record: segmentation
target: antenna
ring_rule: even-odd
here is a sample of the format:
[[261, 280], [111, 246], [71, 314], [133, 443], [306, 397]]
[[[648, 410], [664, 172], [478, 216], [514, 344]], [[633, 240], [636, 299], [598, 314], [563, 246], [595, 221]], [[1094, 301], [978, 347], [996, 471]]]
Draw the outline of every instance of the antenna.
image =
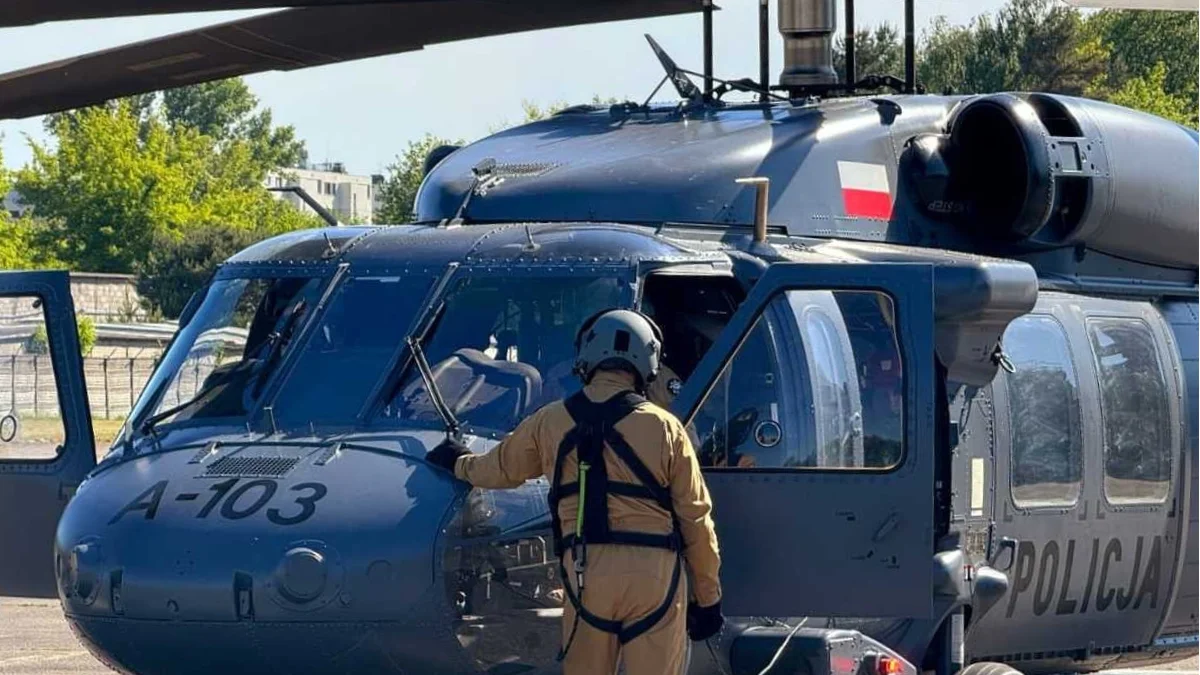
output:
[[915, 54], [914, 0], [905, 0], [905, 91], [909, 94], [916, 94]]
[[707, 101], [712, 98], [714, 87], [714, 74], [713, 13], [714, 9], [713, 0], [703, 0], [703, 61], [704, 83], [704, 96]]
[[760, 79], [760, 102], [768, 102], [768, 96], [766, 92], [770, 91], [769, 56], [769, 43], [768, 39], [769, 23], [769, 9], [768, 0], [759, 0], [759, 43]]
[[855, 0], [845, 0], [845, 43], [844, 47], [845, 53], [845, 85], [852, 93], [856, 82], [856, 62], [855, 43], [856, 33], [854, 12], [855, 8]]
[[289, 192], [295, 194], [306, 204], [316, 212], [318, 216], [330, 226], [336, 227], [342, 225], [335, 216], [308, 193], [303, 187], [297, 186], [280, 186], [276, 187], [268, 187], [267, 190], [274, 192]]

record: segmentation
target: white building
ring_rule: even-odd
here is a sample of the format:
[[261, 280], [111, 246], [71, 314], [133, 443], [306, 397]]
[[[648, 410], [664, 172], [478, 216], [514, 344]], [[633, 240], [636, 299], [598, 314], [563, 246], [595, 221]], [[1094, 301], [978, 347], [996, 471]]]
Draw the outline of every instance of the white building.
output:
[[[338, 162], [312, 168], [294, 169], [278, 169], [267, 176], [266, 183], [267, 188], [300, 187], [343, 223], [372, 223], [377, 189], [371, 176], [353, 175], [346, 172], [343, 165]], [[277, 196], [290, 202], [302, 210], [311, 210], [297, 194], [280, 191]]]
[[21, 199], [21, 195], [15, 189], [11, 189], [0, 201], [0, 210], [14, 217], [21, 217], [30, 207]]

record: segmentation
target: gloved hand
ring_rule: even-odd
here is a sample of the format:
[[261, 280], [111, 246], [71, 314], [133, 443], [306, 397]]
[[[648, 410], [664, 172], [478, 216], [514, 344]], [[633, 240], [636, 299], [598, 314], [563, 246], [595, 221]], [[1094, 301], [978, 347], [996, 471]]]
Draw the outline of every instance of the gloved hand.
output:
[[712, 605], [705, 607], [693, 602], [689, 602], [686, 613], [686, 627], [689, 638], [694, 641], [703, 641], [717, 634], [721, 629], [724, 623], [724, 619], [721, 609], [721, 605], [719, 601]]
[[447, 439], [426, 454], [426, 461], [448, 472], [453, 475], [458, 458], [470, 454], [470, 450], [461, 442], [452, 438]]

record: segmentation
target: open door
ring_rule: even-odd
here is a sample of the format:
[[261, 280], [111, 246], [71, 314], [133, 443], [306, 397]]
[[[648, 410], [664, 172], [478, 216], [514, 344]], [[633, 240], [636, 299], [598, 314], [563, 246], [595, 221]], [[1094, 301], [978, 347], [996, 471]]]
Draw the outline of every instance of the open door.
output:
[[59, 516], [80, 482], [95, 465], [95, 450], [68, 273], [40, 271], [36, 272], [0, 272], [0, 595], [51, 597], [56, 594], [52, 545]]
[[934, 554], [934, 437], [935, 374], [932, 266], [917, 264], [836, 264], [776, 263], [766, 271], [687, 382], [673, 408], [687, 426], [705, 469], [722, 553], [723, 606], [729, 615], [788, 616], [927, 617], [932, 613]]

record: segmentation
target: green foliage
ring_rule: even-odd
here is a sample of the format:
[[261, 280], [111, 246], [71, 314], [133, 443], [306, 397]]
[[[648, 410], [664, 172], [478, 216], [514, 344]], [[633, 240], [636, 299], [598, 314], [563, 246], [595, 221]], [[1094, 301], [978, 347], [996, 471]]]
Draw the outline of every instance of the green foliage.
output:
[[1144, 111], [1185, 125], [1196, 126], [1197, 120], [1197, 111], [1194, 99], [1172, 94], [1167, 91], [1167, 82], [1168, 70], [1164, 63], [1158, 63], [1147, 75], [1127, 80], [1121, 88], [1108, 94], [1107, 99], [1114, 104]]
[[167, 123], [187, 126], [215, 139], [220, 143], [243, 142], [248, 144], [255, 162], [265, 170], [281, 167], [296, 167], [307, 161], [307, 154], [304, 143], [296, 138], [294, 126], [274, 127], [271, 110], [258, 110], [259, 101], [240, 77], [169, 90], [163, 93], [163, 115]]
[[62, 268], [63, 264], [38, 243], [47, 226], [45, 222], [29, 217], [15, 219], [0, 213], [0, 270], [17, 270]]
[[406, 223], [412, 220], [414, 203], [417, 191], [424, 177], [424, 166], [425, 160], [430, 151], [439, 146], [448, 144], [461, 145], [462, 141], [451, 141], [427, 133], [421, 139], [409, 142], [404, 151], [396, 157], [395, 161], [388, 165], [384, 183], [380, 188], [381, 204], [374, 214], [374, 221], [378, 223]]
[[919, 82], [932, 92], [983, 93], [998, 91], [1042, 91], [1085, 96], [1135, 108], [1195, 127], [1197, 123], [1197, 34], [1199, 26], [1196, 13], [1107, 10], [1087, 15], [1052, 0], [1013, 0], [994, 16], [983, 15], [965, 27], [949, 25], [944, 19], [936, 19], [924, 36], [918, 64]]
[[[904, 57], [902, 39], [896, 27], [890, 23], [885, 23], [872, 30], [856, 30], [855, 37], [856, 78], [860, 79], [867, 75], [884, 75], [903, 76]], [[845, 50], [844, 39], [840, 34], [834, 44], [834, 68], [840, 78], [845, 76]]]
[[[78, 316], [76, 324], [81, 355], [86, 356], [90, 354], [94, 347], [96, 340], [96, 330], [94, 322], [89, 316]], [[48, 334], [44, 324], [40, 324], [34, 330], [27, 342], [26, 351], [32, 354], [44, 355], [50, 353]]]
[[220, 144], [239, 142], [248, 144], [255, 162], [263, 172], [279, 167], [294, 167], [303, 165], [308, 159], [305, 144], [297, 138], [294, 127], [288, 126], [274, 127], [271, 110], [258, 108], [259, 102], [241, 77], [171, 89], [161, 93], [148, 93], [108, 102], [88, 108], [49, 115], [45, 119], [46, 130], [54, 134], [62, 121], [74, 124], [82, 112], [97, 108], [111, 111], [127, 106], [140, 123], [140, 134], [144, 140], [156, 120], [171, 126], [188, 127]]
[[1118, 11], [1106, 10], [1093, 15], [1088, 21], [1088, 25], [1109, 48], [1108, 77], [1117, 82], [1147, 77], [1162, 63], [1167, 69], [1163, 84], [1165, 91], [1171, 95], [1194, 99], [1197, 91], [1197, 73], [1200, 62], [1197, 47], [1197, 34], [1200, 29], [1200, 16], [1195, 12], [1146, 11]]
[[200, 288], [217, 265], [241, 250], [262, 239], [265, 234], [260, 230], [241, 229], [223, 225], [204, 225], [192, 229], [186, 237], [174, 237], [168, 234], [157, 235], [146, 259], [138, 264], [137, 289], [150, 314], [177, 319], [193, 292]]
[[26, 346], [26, 352], [33, 354], [45, 354], [49, 353], [49, 343], [47, 331], [45, 325], [38, 325], [34, 330], [30, 337]]
[[1089, 94], [1112, 102], [1146, 111], [1195, 128], [1199, 124], [1197, 103], [1199, 59], [1197, 45], [1197, 34], [1200, 29], [1200, 17], [1194, 12], [1138, 11], [1118, 11], [1106, 10], [1089, 17], [1088, 27], [1107, 48], [1106, 76]]
[[921, 82], [931, 91], [954, 91], [960, 93], [976, 93], [1000, 91], [1048, 91], [1082, 96], [1103, 73], [1106, 54], [1095, 35], [1087, 29], [1082, 15], [1075, 9], [1046, 0], [1011, 0], [996, 16], [984, 15], [977, 18], [967, 28], [953, 27], [942, 21], [936, 21], [926, 36], [920, 69]]
[[167, 122], [158, 111], [143, 112], [135, 99], [94, 107], [58, 116], [51, 131], [57, 142], [53, 148], [32, 142], [33, 162], [17, 172], [17, 188], [46, 226], [33, 230], [33, 241], [46, 257], [55, 258], [73, 268], [105, 272], [133, 272], [137, 261], [146, 259], [158, 238], [182, 239], [192, 228], [220, 224], [236, 229], [268, 234], [317, 225], [317, 220], [271, 197], [261, 184], [268, 168], [249, 141], [233, 138], [221, 141], [187, 124]]
[[77, 322], [77, 333], [80, 347], [81, 355], [88, 356], [93, 350], [96, 340], [96, 330], [94, 322], [90, 317], [84, 316], [79, 316]]

